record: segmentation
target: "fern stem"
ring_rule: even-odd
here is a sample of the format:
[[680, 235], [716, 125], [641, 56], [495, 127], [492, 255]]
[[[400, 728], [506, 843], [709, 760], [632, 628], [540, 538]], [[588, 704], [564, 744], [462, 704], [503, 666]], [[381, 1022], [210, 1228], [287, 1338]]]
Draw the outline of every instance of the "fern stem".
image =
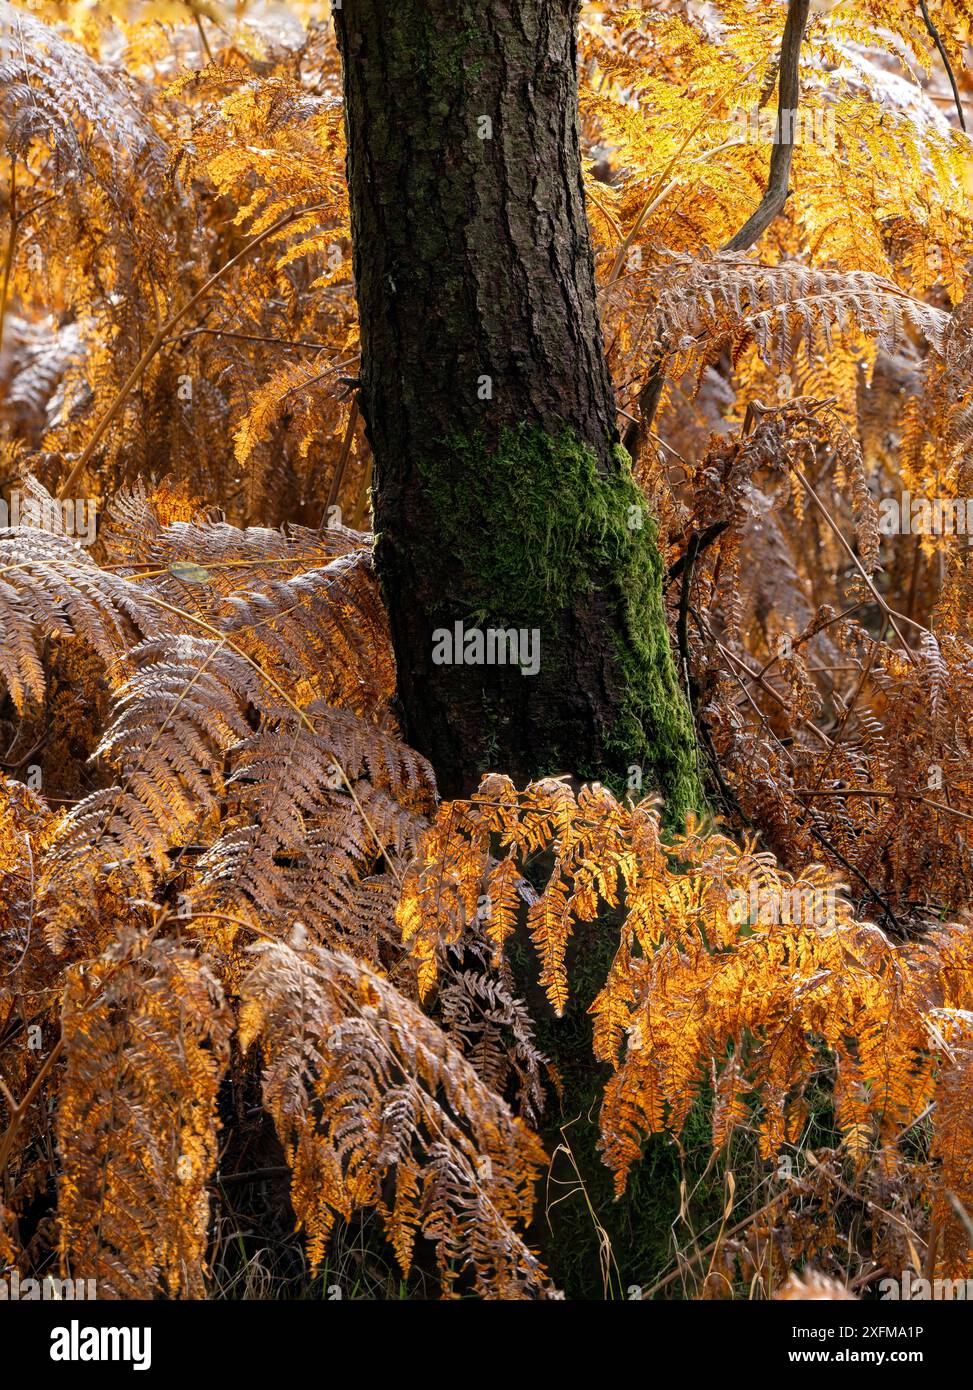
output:
[[9, 204], [10, 228], [4, 258], [2, 280], [0, 287], [0, 350], [2, 347], [9, 286], [12, 269], [16, 239], [19, 226], [19, 220], [17, 214], [16, 167], [16, 154], [11, 156], [10, 169], [10, 193]]
[[913, 654], [897, 624], [896, 619], [906, 623], [921, 632], [929, 631], [921, 624], [892, 609], [878, 591], [866, 571], [860, 560], [844, 536], [837, 524], [800, 469], [793, 468], [794, 475], [822, 514], [829, 528], [846, 552], [882, 611], [886, 616], [902, 647], [909, 661], [915, 661]]

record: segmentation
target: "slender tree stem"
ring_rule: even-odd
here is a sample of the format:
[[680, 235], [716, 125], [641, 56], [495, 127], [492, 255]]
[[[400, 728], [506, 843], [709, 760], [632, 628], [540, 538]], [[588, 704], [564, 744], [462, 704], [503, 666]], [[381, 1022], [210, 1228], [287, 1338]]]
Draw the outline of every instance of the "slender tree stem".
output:
[[331, 509], [337, 502], [346, 467], [350, 456], [353, 439], [359, 416], [357, 393], [352, 400], [347, 424], [340, 452], [331, 481], [329, 492], [321, 525], [326, 527]]
[[[752, 246], [784, 207], [788, 193], [800, 89], [799, 74], [800, 53], [809, 13], [810, 0], [789, 0], [780, 54], [778, 112], [767, 186], [759, 205], [743, 226], [721, 249], [725, 252], [740, 252]], [[655, 344], [650, 356], [651, 365], [638, 397], [638, 420], [632, 422], [625, 433], [624, 444], [633, 458], [637, 457], [658, 410], [666, 375], [667, 344], [660, 338]], [[609, 282], [611, 284], [620, 268], [623, 255], [649, 208], [640, 216], [618, 254]]]
[[945, 68], [952, 91], [954, 102], [956, 108], [961, 129], [965, 132], [967, 127], [957, 84], [949, 58], [937, 27], [932, 19], [925, 0], [919, 0], [921, 12], [928, 32], [933, 40]]
[[782, 210], [788, 196], [790, 173], [796, 129], [800, 88], [799, 72], [801, 48], [808, 19], [810, 0], [790, 0], [782, 38], [779, 73], [778, 115], [766, 189], [759, 205], [741, 228], [723, 247], [724, 252], [741, 252], [752, 246]]
[[6, 315], [7, 301], [19, 223], [17, 212], [16, 155], [13, 154], [10, 163], [10, 194], [9, 205], [10, 227], [3, 263], [2, 282], [0, 286], [0, 348], [2, 348], [4, 326]]

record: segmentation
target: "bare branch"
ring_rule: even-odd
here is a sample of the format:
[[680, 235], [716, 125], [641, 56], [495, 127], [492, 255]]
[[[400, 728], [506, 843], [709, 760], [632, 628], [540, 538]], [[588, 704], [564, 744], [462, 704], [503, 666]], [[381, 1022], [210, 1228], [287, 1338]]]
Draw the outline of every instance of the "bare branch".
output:
[[783, 32], [779, 71], [778, 114], [766, 190], [757, 208], [747, 221], [722, 249], [727, 252], [744, 252], [755, 243], [784, 207], [788, 195], [791, 164], [796, 129], [800, 86], [799, 69], [801, 48], [809, 14], [810, 0], [789, 0], [787, 17]]

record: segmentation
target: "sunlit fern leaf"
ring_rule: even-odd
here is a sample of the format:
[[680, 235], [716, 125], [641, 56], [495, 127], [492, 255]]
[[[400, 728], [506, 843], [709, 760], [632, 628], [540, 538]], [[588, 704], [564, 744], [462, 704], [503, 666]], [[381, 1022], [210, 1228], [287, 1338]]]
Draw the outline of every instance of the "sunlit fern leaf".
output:
[[131, 96], [125, 82], [93, 59], [85, 50], [19, 6], [0, 0], [0, 30], [6, 39], [0, 64], [0, 110], [5, 116], [3, 141], [11, 152], [25, 155], [36, 140], [48, 141], [61, 177], [81, 171], [92, 172], [79, 132], [89, 132], [99, 143], [99, 149], [113, 161], [139, 158], [150, 145], [161, 151], [162, 141]]
[[660, 274], [659, 323], [664, 336], [685, 363], [698, 351], [712, 352], [744, 331], [754, 338], [762, 354], [780, 370], [820, 338], [828, 346], [843, 335], [874, 338], [885, 351], [894, 351], [910, 332], [922, 332], [937, 352], [944, 344], [950, 315], [911, 295], [889, 280], [868, 272], [813, 270], [795, 261], [774, 266], [759, 264], [740, 255], [725, 254], [707, 259], [677, 253]]
[[66, 1068], [58, 1108], [58, 1137], [62, 1169], [59, 1185], [60, 1247], [65, 1274], [95, 1280], [99, 1298], [204, 1295], [204, 1264], [210, 1209], [208, 1186], [217, 1158], [217, 1090], [228, 1055], [230, 1027], [220, 988], [204, 960], [172, 939], [147, 940], [132, 934], [84, 969], [72, 969], [66, 989], [62, 1019]]
[[18, 708], [22, 708], [28, 695], [41, 700], [45, 684], [40, 654], [42, 640], [49, 635], [77, 636], [89, 643], [106, 663], [120, 656], [139, 631], [149, 631], [161, 623], [132, 584], [99, 567], [83, 546], [65, 536], [28, 526], [0, 532], [0, 672]]
[[[434, 1241], [444, 1291], [464, 1276], [483, 1297], [540, 1297], [550, 1290], [541, 1265], [517, 1232], [531, 1219], [534, 1180], [544, 1155], [535, 1137], [485, 1084], [447, 1036], [391, 983], [347, 955], [315, 947], [298, 949], [279, 941], [255, 947], [256, 964], [243, 986], [242, 1043], [247, 1047], [259, 1040], [264, 1060], [264, 1098], [284, 1144], [292, 1170], [292, 1202], [307, 1233], [312, 1264], [321, 1264], [334, 1220], [362, 1206], [379, 1207], [403, 1268], [409, 1268], [413, 1240], [420, 1231]], [[294, 1029], [295, 1008], [303, 1024]]]
[[973, 1248], [973, 1118], [970, 1105], [970, 1085], [973, 1078], [973, 1014], [934, 1010], [931, 1023], [949, 1051], [937, 1080], [936, 1099], [937, 1112], [932, 1152], [940, 1166], [933, 1213], [938, 1269], [943, 1278], [963, 1278], [968, 1275]]
[[[338, 556], [368, 547], [369, 536], [338, 525], [319, 530], [296, 526], [283, 531], [260, 526], [240, 528], [219, 520], [206, 519], [203, 508], [192, 506], [162, 485], [151, 489], [141, 484], [112, 498], [99, 533], [111, 560], [123, 566], [123, 572], [138, 578], [140, 571], [152, 570], [154, 584], [163, 597], [191, 594], [214, 605], [228, 593], [320, 567]], [[198, 566], [204, 573], [195, 577], [196, 590], [188, 584], [166, 590], [166, 573], [177, 579], [174, 567], [183, 562]], [[178, 519], [168, 515], [174, 506], [186, 514]]]

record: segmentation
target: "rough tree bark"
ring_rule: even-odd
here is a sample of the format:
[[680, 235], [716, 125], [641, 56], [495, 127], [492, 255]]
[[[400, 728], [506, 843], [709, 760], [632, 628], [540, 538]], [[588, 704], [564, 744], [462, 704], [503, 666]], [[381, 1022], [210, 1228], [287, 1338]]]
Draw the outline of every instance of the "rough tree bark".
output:
[[[377, 563], [390, 615], [406, 737], [432, 760], [444, 796], [469, 793], [485, 769], [501, 769], [517, 779], [562, 772], [619, 783], [639, 766], [645, 789], [661, 788], [674, 818], [700, 802], [691, 722], [675, 673], [663, 612], [656, 530], [618, 442], [614, 396], [603, 354], [581, 177], [577, 112], [575, 0], [344, 0], [334, 13], [344, 64], [349, 182], [362, 348], [359, 401], [373, 452]], [[436, 664], [458, 622], [465, 633], [514, 629], [540, 633], [539, 669], [524, 675], [517, 665]]]

